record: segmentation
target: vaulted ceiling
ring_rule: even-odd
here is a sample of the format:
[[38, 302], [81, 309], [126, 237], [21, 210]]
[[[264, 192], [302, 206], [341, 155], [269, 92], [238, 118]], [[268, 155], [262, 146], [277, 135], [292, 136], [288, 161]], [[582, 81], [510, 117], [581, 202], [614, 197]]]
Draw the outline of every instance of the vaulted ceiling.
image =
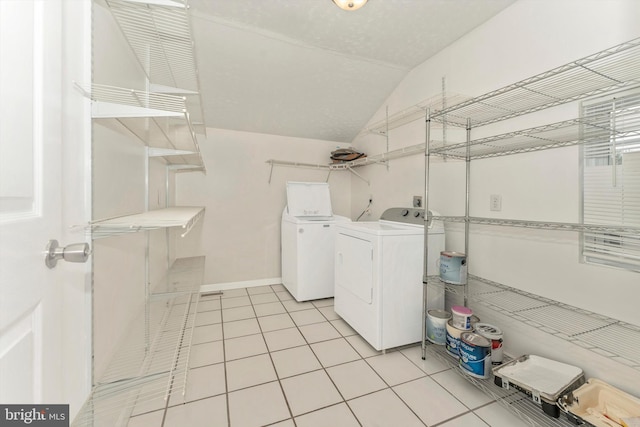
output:
[[371, 0], [358, 11], [342, 11], [330, 0], [189, 0], [206, 124], [211, 127], [350, 143], [410, 70], [512, 4], [516, 0]]

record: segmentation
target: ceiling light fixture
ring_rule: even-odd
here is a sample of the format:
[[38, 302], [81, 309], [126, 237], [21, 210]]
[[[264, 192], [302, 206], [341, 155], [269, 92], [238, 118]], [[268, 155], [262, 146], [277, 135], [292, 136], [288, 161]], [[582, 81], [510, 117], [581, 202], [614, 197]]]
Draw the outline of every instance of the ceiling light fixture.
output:
[[367, 0], [333, 0], [334, 3], [339, 7], [344, 10], [350, 11], [359, 9], [360, 8], [365, 4], [366, 4]]

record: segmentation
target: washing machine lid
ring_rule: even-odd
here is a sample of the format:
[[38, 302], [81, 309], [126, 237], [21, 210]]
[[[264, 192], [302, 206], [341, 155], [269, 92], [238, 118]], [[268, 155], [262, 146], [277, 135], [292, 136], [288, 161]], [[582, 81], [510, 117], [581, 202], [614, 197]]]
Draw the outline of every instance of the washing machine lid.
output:
[[291, 216], [309, 218], [325, 218], [329, 219], [333, 216], [331, 204], [329, 185], [328, 183], [312, 182], [287, 182], [286, 186], [287, 198], [287, 213]]

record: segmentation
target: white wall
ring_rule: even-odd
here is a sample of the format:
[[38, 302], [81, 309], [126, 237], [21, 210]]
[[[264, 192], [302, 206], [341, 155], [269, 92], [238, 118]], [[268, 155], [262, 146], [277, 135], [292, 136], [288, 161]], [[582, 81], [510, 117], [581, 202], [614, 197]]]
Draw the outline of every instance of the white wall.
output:
[[[394, 113], [440, 93], [444, 76], [448, 92], [473, 96], [510, 84], [639, 36], [640, 2], [633, 0], [520, 0], [497, 16], [413, 70], [388, 99], [389, 112]], [[469, 260], [471, 273], [514, 287], [640, 326], [640, 312], [637, 308], [640, 281], [638, 274], [580, 263], [579, 234], [489, 227], [473, 227], [470, 241]], [[579, 222], [579, 148], [573, 147], [472, 162], [471, 215], [556, 221]], [[352, 214], [356, 214], [369, 195], [373, 195], [374, 203], [371, 217], [376, 218], [386, 207], [409, 204], [412, 196], [424, 192], [424, 157], [419, 155], [391, 162], [389, 170], [381, 166], [368, 166], [357, 170], [372, 181], [370, 186], [352, 177]], [[443, 214], [464, 215], [464, 163], [438, 160], [431, 164], [429, 206]], [[498, 319], [505, 332], [508, 351], [515, 355], [533, 350], [570, 363], [574, 355], [545, 334], [539, 335], [508, 319]], [[610, 367], [587, 351], [584, 361], [586, 374], [601, 374], [636, 394], [640, 394], [640, 373], [636, 370]], [[517, 127], [528, 127], [578, 116], [579, 105], [575, 103], [532, 116], [515, 120]], [[424, 142], [424, 123], [418, 121], [390, 133], [390, 149]], [[373, 155], [386, 149], [384, 138], [368, 135], [355, 140], [353, 145]], [[461, 227], [447, 226], [447, 249], [464, 251], [464, 237]], [[502, 211], [497, 214], [489, 211], [489, 194], [502, 194]], [[507, 130], [506, 124], [500, 124], [490, 129], [472, 130], [472, 137]], [[447, 141], [463, 141], [466, 133], [448, 127]], [[371, 122], [383, 119], [386, 106], [382, 106]], [[432, 139], [442, 139], [442, 129], [432, 129]]]
[[[322, 170], [274, 166], [273, 171], [266, 161], [270, 159], [316, 164], [328, 164], [330, 153], [338, 147], [346, 145], [333, 142], [209, 128], [206, 142], [199, 144], [207, 170], [207, 175], [199, 173], [179, 173], [176, 178], [176, 204], [181, 205], [206, 207], [204, 218], [178, 245], [178, 256], [206, 256], [205, 284], [213, 284], [250, 281], [265, 279], [276, 279], [280, 277], [280, 224], [282, 212], [286, 204], [286, 181], [326, 182], [328, 171]], [[334, 214], [349, 216], [350, 209], [349, 172], [331, 172], [329, 182]]]

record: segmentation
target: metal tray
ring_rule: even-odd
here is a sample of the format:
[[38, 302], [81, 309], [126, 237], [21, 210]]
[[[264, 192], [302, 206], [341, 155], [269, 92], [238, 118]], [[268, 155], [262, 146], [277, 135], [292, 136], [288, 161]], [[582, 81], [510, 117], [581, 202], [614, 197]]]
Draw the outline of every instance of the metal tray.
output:
[[557, 402], [561, 396], [581, 386], [585, 381], [584, 374], [581, 368], [534, 355], [525, 355], [499, 366], [493, 368], [494, 382], [497, 386], [508, 389], [514, 388], [527, 395], [536, 403], [540, 405], [545, 413], [553, 417], [558, 418], [560, 414], [560, 409]]

